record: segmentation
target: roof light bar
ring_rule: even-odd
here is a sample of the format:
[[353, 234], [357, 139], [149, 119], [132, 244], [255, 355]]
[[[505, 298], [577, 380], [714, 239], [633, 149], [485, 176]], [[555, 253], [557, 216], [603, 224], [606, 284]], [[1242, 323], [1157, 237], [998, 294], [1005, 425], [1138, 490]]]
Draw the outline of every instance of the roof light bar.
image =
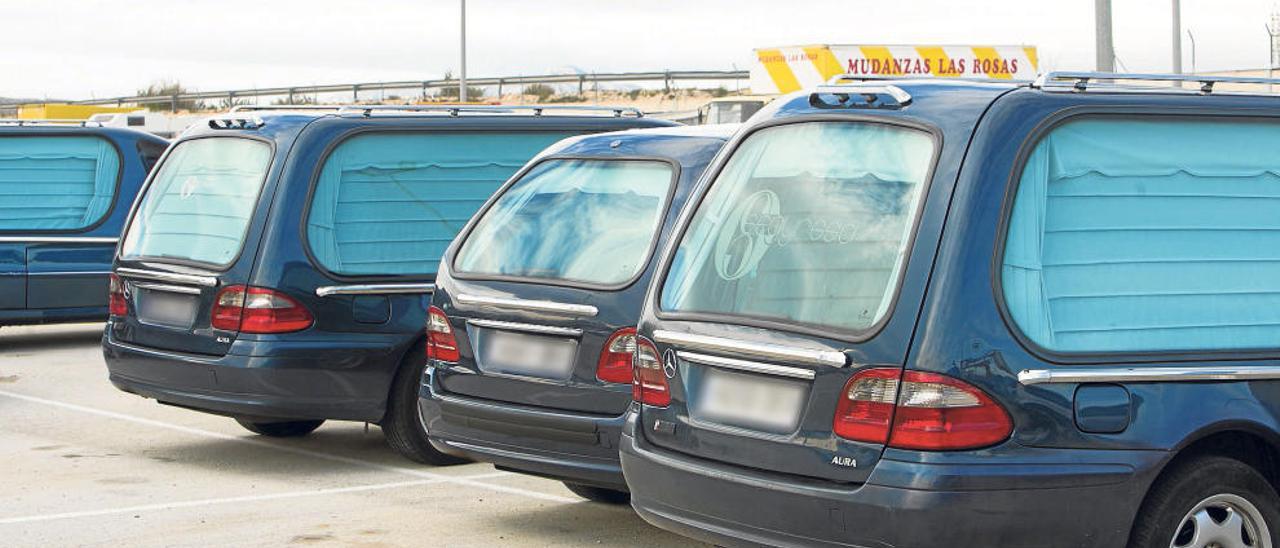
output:
[[[912, 103], [912, 96], [904, 90], [894, 85], [880, 84], [868, 84], [861, 83], [844, 85], [825, 85], [816, 87], [810, 96], [810, 104], [815, 107], [822, 108], [891, 108], [898, 109], [906, 107]], [[837, 97], [839, 103], [832, 103], [823, 99], [823, 95], [833, 95]], [[849, 99], [860, 96], [863, 102], [850, 103]], [[892, 99], [892, 102], [886, 102], [884, 98]]]
[[210, 128], [215, 129], [227, 130], [234, 129], [257, 129], [262, 127], [266, 124], [261, 118], [255, 117], [224, 117], [222, 118], [213, 118], [209, 119], [208, 124]]

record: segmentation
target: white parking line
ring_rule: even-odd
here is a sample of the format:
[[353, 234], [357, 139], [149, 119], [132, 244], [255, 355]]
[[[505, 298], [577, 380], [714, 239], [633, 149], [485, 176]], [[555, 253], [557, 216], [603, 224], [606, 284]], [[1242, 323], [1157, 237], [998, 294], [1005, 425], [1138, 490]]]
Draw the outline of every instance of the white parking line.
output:
[[[0, 519], [0, 525], [16, 524], [129, 513], [146, 512], [237, 503], [254, 502], [338, 494], [355, 493], [427, 485], [445, 482], [439, 479], [430, 479], [357, 486], [271, 494], [171, 502], [107, 509], [34, 515]], [[499, 473], [467, 476], [468, 479], [477, 479], [507, 474]]]
[[457, 477], [404, 467], [387, 465], [341, 456], [271, 443], [253, 438], [243, 437], [168, 423], [80, 405], [0, 390], [0, 395], [19, 400], [61, 408], [82, 413], [132, 422], [149, 426], [177, 431], [193, 435], [235, 442], [278, 451], [412, 476], [447, 483], [477, 487], [543, 500], [562, 503], [577, 503], [583, 500], [524, 489], [492, 484], [463, 477]]

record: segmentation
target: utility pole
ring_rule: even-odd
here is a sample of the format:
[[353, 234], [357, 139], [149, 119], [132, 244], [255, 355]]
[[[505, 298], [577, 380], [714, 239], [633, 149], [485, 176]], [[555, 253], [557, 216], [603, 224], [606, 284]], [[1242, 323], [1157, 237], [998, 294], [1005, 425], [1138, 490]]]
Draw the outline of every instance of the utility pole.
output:
[[1095, 28], [1096, 42], [1096, 70], [1100, 72], [1114, 72], [1115, 68], [1114, 61], [1115, 60], [1112, 32], [1111, 7], [1111, 0], [1095, 0], [1095, 14], [1096, 24]]
[[1190, 54], [1191, 52], [1190, 62], [1191, 60], [1191, 74], [1197, 74], [1196, 59], [1196, 45], [1193, 33], [1189, 28], [1187, 31], [1191, 49]]
[[466, 0], [461, 0], [460, 33], [460, 58], [459, 102], [464, 103], [468, 101], [467, 90], [466, 43]]
[[1172, 74], [1182, 74], [1181, 24], [1180, 19], [1180, 0], [1172, 0], [1172, 30], [1171, 34], [1172, 40]]

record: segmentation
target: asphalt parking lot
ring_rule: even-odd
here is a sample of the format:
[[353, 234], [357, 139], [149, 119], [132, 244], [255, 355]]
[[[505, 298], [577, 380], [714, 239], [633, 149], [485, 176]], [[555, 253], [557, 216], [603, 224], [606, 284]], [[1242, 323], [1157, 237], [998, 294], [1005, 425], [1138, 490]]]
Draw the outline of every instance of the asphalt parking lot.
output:
[[585, 502], [554, 481], [500, 472], [485, 463], [436, 468], [406, 462], [386, 446], [379, 428], [352, 423], [327, 423], [306, 439], [276, 440], [253, 435], [229, 419], [173, 408], [120, 392], [109, 384], [99, 348], [101, 324], [0, 328], [0, 463], [4, 463], [0, 502], [0, 543], [12, 546], [86, 545], [175, 546], [197, 545], [486, 546], [692, 546], [696, 544], [647, 525], [627, 507]]

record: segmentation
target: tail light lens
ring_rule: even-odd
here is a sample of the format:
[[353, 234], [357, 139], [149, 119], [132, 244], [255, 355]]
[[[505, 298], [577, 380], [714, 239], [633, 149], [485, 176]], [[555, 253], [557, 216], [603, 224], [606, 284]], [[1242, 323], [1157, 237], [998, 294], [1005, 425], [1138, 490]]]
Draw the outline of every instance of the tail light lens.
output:
[[122, 281], [116, 274], [110, 274], [109, 279], [109, 314], [112, 316], [123, 316], [127, 315], [128, 311], [127, 303], [124, 292], [124, 286]]
[[901, 371], [895, 368], [877, 368], [861, 370], [849, 380], [841, 394], [833, 424], [833, 432], [841, 437], [856, 441], [883, 444], [887, 442], [892, 422]]
[[215, 297], [211, 320], [212, 328], [254, 334], [266, 334], [294, 332], [309, 328], [313, 323], [313, 316], [305, 307], [294, 299], [278, 291], [267, 288], [236, 285], [223, 288]]
[[426, 354], [428, 359], [449, 362], [456, 362], [460, 360], [460, 355], [456, 339], [448, 317], [440, 308], [433, 306], [429, 308], [426, 330], [427, 337]]
[[656, 347], [652, 342], [637, 336], [633, 362], [633, 399], [644, 404], [662, 407], [669, 405], [671, 400], [669, 386], [662, 361]]
[[612, 334], [606, 342], [600, 356], [597, 366], [596, 376], [600, 381], [612, 383], [627, 383], [633, 381], [632, 364], [633, 358], [636, 348], [636, 329], [631, 327], [621, 329]]
[[895, 368], [877, 368], [860, 371], [847, 383], [838, 406], [833, 429], [837, 435], [857, 441], [883, 443], [896, 448], [924, 450], [963, 450], [993, 445], [1008, 438], [1012, 431], [1012, 420], [1004, 409], [981, 390], [965, 382], [939, 374], [916, 371], [902, 372]]

